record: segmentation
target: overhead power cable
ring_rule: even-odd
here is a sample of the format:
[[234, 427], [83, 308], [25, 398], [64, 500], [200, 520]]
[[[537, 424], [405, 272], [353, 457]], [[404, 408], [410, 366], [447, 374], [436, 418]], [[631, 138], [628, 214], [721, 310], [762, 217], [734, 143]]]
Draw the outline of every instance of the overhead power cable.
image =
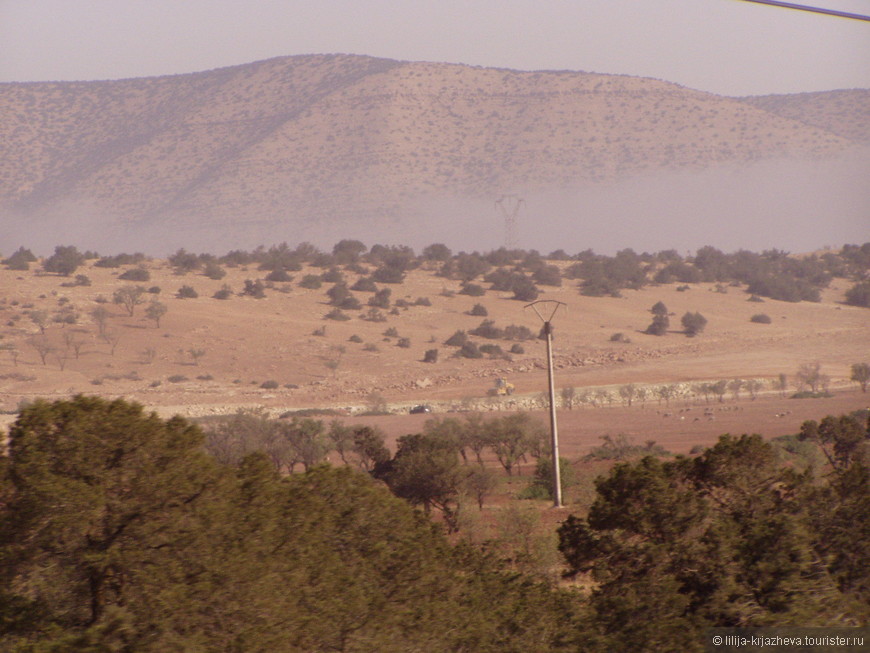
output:
[[812, 6], [796, 4], [787, 2], [783, 2], [776, 0], [740, 0], [746, 2], [750, 2], [797, 10], [810, 12], [857, 20], [870, 21], [870, 16], [828, 9]]

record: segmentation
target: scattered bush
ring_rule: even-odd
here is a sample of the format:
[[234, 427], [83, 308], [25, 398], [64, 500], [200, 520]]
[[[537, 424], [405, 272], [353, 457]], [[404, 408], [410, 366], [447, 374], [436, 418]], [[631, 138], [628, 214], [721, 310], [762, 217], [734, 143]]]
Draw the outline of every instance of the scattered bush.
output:
[[399, 284], [403, 282], [405, 275], [403, 270], [399, 268], [387, 266], [383, 266], [375, 270], [372, 274], [372, 279], [379, 283]]
[[224, 284], [221, 289], [214, 293], [213, 298], [221, 300], [228, 300], [232, 295], [232, 291], [229, 285]]
[[857, 283], [846, 292], [846, 303], [850, 305], [868, 308], [870, 308], [870, 280]]
[[75, 246], [56, 246], [54, 254], [43, 262], [43, 269], [47, 272], [55, 273], [64, 276], [68, 276], [74, 272], [85, 260], [84, 256], [79, 252]]
[[183, 285], [178, 291], [176, 295], [179, 299], [193, 298], [197, 298], [198, 294], [193, 287], [187, 285]]
[[358, 335], [354, 334], [350, 336], [349, 341], [355, 343], [361, 343], [363, 342], [362, 338]]
[[324, 273], [323, 272], [322, 278], [324, 282], [337, 284], [341, 283], [345, 283], [345, 278], [343, 273], [336, 267], [332, 267]]
[[204, 268], [203, 274], [208, 278], [214, 280], [221, 280], [226, 276], [226, 272], [216, 261], [209, 261]]
[[279, 386], [278, 382], [273, 380], [267, 380], [260, 384], [260, 388], [269, 390], [273, 389], [277, 389]]
[[561, 287], [562, 283], [561, 273], [558, 267], [554, 265], [545, 265], [540, 267], [533, 273], [532, 278], [535, 283], [547, 286]]
[[521, 341], [534, 339], [535, 337], [534, 333], [526, 326], [508, 325], [508, 326], [504, 328], [503, 338], [510, 340], [519, 340]]
[[485, 289], [481, 286], [477, 284], [469, 283], [464, 283], [458, 293], [470, 296], [477, 297], [485, 295]]
[[140, 281], [142, 282], [151, 280], [150, 273], [148, 269], [141, 267], [131, 268], [127, 270], [119, 276], [119, 279], [133, 281]]
[[485, 306], [477, 302], [467, 314], [473, 316], [480, 316], [484, 317], [488, 316], [488, 312]]
[[455, 355], [466, 358], [475, 359], [482, 358], [483, 354], [478, 346], [473, 341], [466, 341]]
[[249, 296], [258, 299], [265, 298], [265, 288], [263, 284], [260, 280], [245, 280], [243, 289], [240, 294], [244, 296]]
[[299, 284], [300, 287], [308, 289], [319, 289], [322, 285], [322, 279], [320, 275], [308, 274], [303, 277]]
[[696, 313], [688, 312], [681, 318], [681, 323], [687, 336], [693, 337], [701, 333], [705, 328], [708, 320], [701, 314], [697, 312]]
[[178, 383], [187, 381], [188, 379], [186, 376], [182, 375], [173, 375], [169, 377], [168, 376], [167, 381], [173, 383]]
[[282, 267], [271, 271], [267, 276], [266, 274], [265, 280], [271, 282], [288, 283], [292, 281], [293, 277]]
[[505, 335], [502, 329], [495, 327], [493, 320], [485, 320], [477, 327], [469, 331], [470, 334], [475, 335], [489, 339], [496, 339], [501, 338]]
[[454, 334], [447, 339], [444, 344], [450, 346], [458, 347], [462, 347], [468, 341], [468, 337], [467, 333], [463, 330], [457, 330]]
[[377, 290], [373, 296], [369, 298], [368, 305], [377, 308], [389, 308], [390, 304], [391, 289], [387, 288], [380, 289], [382, 290]]
[[401, 348], [410, 348], [411, 346], [411, 342], [410, 338], [406, 337], [400, 337], [397, 343], [397, 346]]
[[323, 317], [326, 319], [337, 321], [347, 321], [352, 319], [339, 308], [335, 308]]
[[750, 321], [754, 323], [767, 324], [771, 324], [772, 320], [769, 315], [761, 313], [763, 314], [755, 314], [751, 316]]
[[652, 322], [644, 332], [651, 335], [661, 336], [666, 334], [669, 327], [669, 319], [667, 315], [655, 315]]
[[479, 346], [479, 350], [480, 352], [489, 356], [492, 358], [506, 358], [507, 356], [503, 349], [499, 345], [492, 343], [486, 343]]
[[513, 354], [524, 354], [525, 352], [524, 347], [518, 343], [514, 343], [511, 347], [509, 351]]
[[428, 363], [436, 363], [438, 359], [439, 350], [436, 348], [430, 349], [425, 351], [423, 362]]
[[381, 311], [374, 307], [371, 307], [362, 317], [363, 320], [374, 322], [386, 322], [387, 318]]
[[68, 282], [61, 284], [62, 286], [75, 287], [86, 287], [91, 286], [92, 283], [90, 278], [83, 274], [77, 274], [72, 282]]
[[355, 284], [351, 286], [351, 290], [363, 292], [377, 292], [377, 287], [374, 281], [369, 277], [360, 277]]

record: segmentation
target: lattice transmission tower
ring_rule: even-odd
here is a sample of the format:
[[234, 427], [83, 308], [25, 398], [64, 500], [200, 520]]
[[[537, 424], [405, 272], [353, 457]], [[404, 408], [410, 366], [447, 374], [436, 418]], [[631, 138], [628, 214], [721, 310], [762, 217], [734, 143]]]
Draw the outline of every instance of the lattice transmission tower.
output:
[[517, 217], [521, 207], [525, 204], [525, 200], [515, 195], [504, 195], [495, 202], [496, 208], [500, 211], [504, 218], [505, 224], [505, 241], [504, 245], [507, 250], [512, 250], [517, 249], [518, 245], [517, 238]]

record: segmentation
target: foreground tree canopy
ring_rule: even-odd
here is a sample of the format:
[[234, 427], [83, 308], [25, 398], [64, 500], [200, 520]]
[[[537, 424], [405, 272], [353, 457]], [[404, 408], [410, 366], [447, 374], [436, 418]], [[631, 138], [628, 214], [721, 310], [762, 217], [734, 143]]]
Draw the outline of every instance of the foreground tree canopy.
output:
[[432, 523], [360, 471], [317, 466], [307, 473], [281, 478], [263, 455], [252, 454], [233, 467], [220, 464], [204, 452], [201, 429], [178, 417], [164, 421], [135, 404], [79, 396], [71, 401], [38, 402], [23, 410], [10, 431], [9, 456], [1, 459], [0, 505], [0, 651], [510, 651], [557, 650], [570, 641], [572, 617], [565, 596], [541, 584], [505, 574], [473, 552], [451, 547]]
[[[568, 516], [557, 532], [569, 575], [583, 576], [588, 592], [571, 591], [519, 573], [470, 545], [450, 545], [439, 528], [410, 504], [437, 503], [444, 491], [419, 494], [415, 476], [434, 466], [456, 470], [456, 453], [442, 446], [456, 425], [433, 421], [426, 434], [403, 437], [395, 457], [357, 468], [311, 464], [305, 473], [281, 475], [275, 460], [256, 452], [222, 462], [207, 452], [200, 428], [179, 417], [163, 420], [132, 403], [80, 396], [68, 401], [37, 402], [23, 409], [10, 430], [7, 455], [0, 457], [0, 652], [331, 651], [702, 651], [708, 626], [857, 626], [870, 620], [870, 428], [852, 415], [806, 423], [782, 448], [755, 436], [725, 437], [700, 456], [662, 461], [652, 456], [619, 464], [597, 482], [597, 498], [585, 518]], [[813, 447], [824, 468], [783, 463], [782, 452]], [[362, 437], [332, 425], [329, 436], [353, 442]], [[289, 428], [316, 435], [321, 431], [298, 419]], [[404, 502], [366, 471], [380, 472]], [[253, 414], [236, 425], [258, 426]]]
[[798, 440], [819, 442], [833, 463], [824, 481], [814, 481], [811, 471], [800, 473], [782, 464], [777, 449], [757, 436], [722, 436], [718, 444], [697, 458], [664, 462], [652, 457], [615, 466], [608, 477], [597, 480], [597, 498], [585, 519], [570, 516], [559, 529], [560, 548], [574, 574], [589, 574], [597, 586], [590, 596], [597, 641], [614, 650], [703, 650], [703, 632], [708, 627], [811, 626], [864, 626], [870, 618], [870, 428], [849, 416], [805, 423]]

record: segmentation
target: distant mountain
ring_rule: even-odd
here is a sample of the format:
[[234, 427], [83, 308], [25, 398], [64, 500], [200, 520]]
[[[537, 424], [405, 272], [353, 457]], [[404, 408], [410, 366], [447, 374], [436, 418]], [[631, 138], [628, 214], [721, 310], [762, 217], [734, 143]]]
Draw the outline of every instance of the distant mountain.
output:
[[162, 252], [168, 251], [167, 239], [224, 248], [285, 239], [333, 242], [347, 234], [365, 234], [381, 240], [422, 227], [433, 205], [467, 201], [489, 204], [505, 193], [537, 193], [589, 187], [662, 170], [695, 170], [781, 159], [827, 160], [870, 140], [870, 90], [743, 98], [723, 97], [652, 79], [566, 71], [526, 72], [448, 64], [403, 62], [362, 56], [324, 55], [285, 57], [201, 73], [116, 81], [0, 84], [0, 237], [33, 243], [34, 231], [55, 239], [77, 233], [115, 248], [126, 239], [155, 239]]

